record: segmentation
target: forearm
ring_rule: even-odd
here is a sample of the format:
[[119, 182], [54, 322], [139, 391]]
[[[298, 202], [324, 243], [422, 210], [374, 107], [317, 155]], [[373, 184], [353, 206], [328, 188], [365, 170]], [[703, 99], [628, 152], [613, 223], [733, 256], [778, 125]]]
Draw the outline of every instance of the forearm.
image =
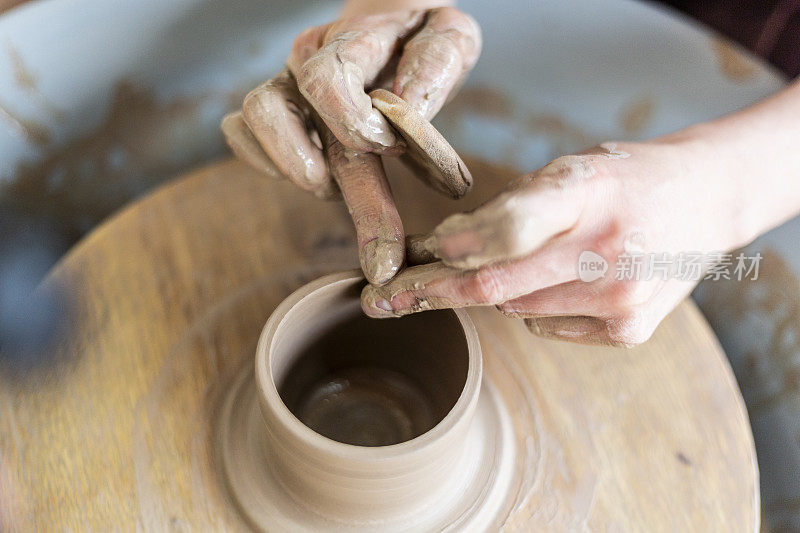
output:
[[450, 6], [455, 4], [455, 0], [348, 0], [344, 2], [341, 14], [342, 19], [358, 15], [367, 15], [394, 11], [413, 10], [422, 10], [445, 6]]
[[664, 138], [698, 149], [698, 157], [711, 158], [717, 175], [708, 179], [719, 179], [719, 187], [728, 189], [738, 213], [737, 219], [730, 222], [739, 226], [737, 245], [742, 245], [800, 213], [800, 81], [795, 81], [788, 88], [748, 108], [713, 121], [694, 126]]

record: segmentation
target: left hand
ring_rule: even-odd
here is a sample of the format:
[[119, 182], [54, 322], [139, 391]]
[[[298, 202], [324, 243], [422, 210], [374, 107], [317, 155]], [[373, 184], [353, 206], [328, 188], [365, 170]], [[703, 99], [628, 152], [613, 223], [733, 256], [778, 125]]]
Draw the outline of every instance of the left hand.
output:
[[[427, 119], [431, 119], [456, 91], [477, 60], [481, 46], [481, 34], [477, 23], [468, 15], [452, 7], [419, 10], [408, 9], [369, 15], [346, 16], [340, 20], [307, 29], [296, 38], [286, 64], [288, 69], [249, 92], [240, 111], [227, 115], [221, 123], [227, 142], [238, 156], [266, 175], [276, 178], [286, 177], [301, 188], [327, 199], [343, 197], [356, 227], [360, 260], [365, 276], [373, 284], [384, 284], [400, 270], [405, 258], [405, 235], [379, 155], [400, 155], [405, 148], [383, 115], [374, 107], [367, 93], [376, 88], [389, 88]], [[353, 4], [347, 12], [369, 6]]]
[[[697, 280], [657, 277], [653, 279], [616, 279], [614, 266], [620, 253], [678, 254], [682, 252], [720, 252], [743, 244], [754, 237], [743, 220], [745, 195], [739, 194], [728, 171], [703, 143], [664, 139], [643, 143], [607, 143], [584, 153], [558, 158], [537, 171], [513, 181], [505, 191], [471, 213], [453, 215], [443, 221], [426, 241], [426, 247], [442, 261], [408, 268], [383, 287], [367, 286], [362, 293], [362, 307], [372, 317], [399, 316], [425, 310], [494, 304], [507, 315], [524, 318], [533, 333], [579, 342], [631, 346], [647, 341], [660, 321], [691, 291]], [[578, 278], [578, 259], [582, 251], [594, 251], [610, 264], [604, 277], [587, 283]]]

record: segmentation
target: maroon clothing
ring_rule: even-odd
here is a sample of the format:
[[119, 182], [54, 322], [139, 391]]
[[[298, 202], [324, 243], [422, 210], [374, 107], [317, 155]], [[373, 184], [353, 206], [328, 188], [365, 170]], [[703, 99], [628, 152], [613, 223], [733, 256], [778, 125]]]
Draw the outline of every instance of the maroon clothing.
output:
[[800, 0], [661, 0], [667, 4], [673, 6], [733, 39], [782, 70], [788, 77], [794, 77], [800, 74]]

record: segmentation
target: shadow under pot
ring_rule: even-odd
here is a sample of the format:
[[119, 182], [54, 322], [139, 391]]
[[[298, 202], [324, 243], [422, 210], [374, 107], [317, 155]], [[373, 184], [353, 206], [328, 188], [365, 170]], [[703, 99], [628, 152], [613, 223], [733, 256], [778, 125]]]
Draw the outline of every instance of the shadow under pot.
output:
[[467, 436], [478, 399], [481, 380], [481, 353], [474, 326], [465, 311], [433, 311], [396, 319], [375, 320], [364, 315], [360, 307], [360, 293], [365, 283], [358, 271], [326, 276], [299, 289], [284, 301], [271, 316], [260, 338], [256, 359], [256, 382], [261, 413], [266, 426], [265, 439], [274, 475], [291, 498], [317, 515], [344, 524], [419, 523], [419, 512], [442, 516], [433, 521], [445, 525], [454, 496], [460, 494], [470, 475], [463, 466], [468, 449]]

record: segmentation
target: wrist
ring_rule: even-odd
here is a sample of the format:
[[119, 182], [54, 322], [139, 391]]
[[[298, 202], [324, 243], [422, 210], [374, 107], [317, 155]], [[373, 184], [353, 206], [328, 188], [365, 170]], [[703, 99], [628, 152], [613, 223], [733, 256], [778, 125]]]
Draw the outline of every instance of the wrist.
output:
[[800, 156], [794, 145], [796, 137], [791, 120], [769, 120], [769, 115], [758, 111], [756, 107], [712, 121], [695, 125], [658, 140], [679, 146], [687, 155], [689, 164], [697, 167], [696, 180], [707, 182], [710, 188], [699, 187], [710, 195], [707, 199], [719, 209], [719, 218], [730, 223], [728, 235], [729, 247], [734, 248], [748, 244], [758, 236], [795, 216], [800, 210]]
[[730, 148], [717, 137], [706, 122], [646, 142], [659, 148], [659, 158], [654, 172], [666, 172], [683, 183], [678, 190], [689, 197], [683, 199], [675, 198], [680, 204], [684, 204], [691, 210], [683, 214], [697, 225], [697, 246], [704, 251], [727, 251], [743, 246], [760, 233], [763, 225], [758, 209], [751, 209], [753, 202], [752, 195], [745, 194], [748, 187], [746, 175], [733, 171], [729, 154]]

